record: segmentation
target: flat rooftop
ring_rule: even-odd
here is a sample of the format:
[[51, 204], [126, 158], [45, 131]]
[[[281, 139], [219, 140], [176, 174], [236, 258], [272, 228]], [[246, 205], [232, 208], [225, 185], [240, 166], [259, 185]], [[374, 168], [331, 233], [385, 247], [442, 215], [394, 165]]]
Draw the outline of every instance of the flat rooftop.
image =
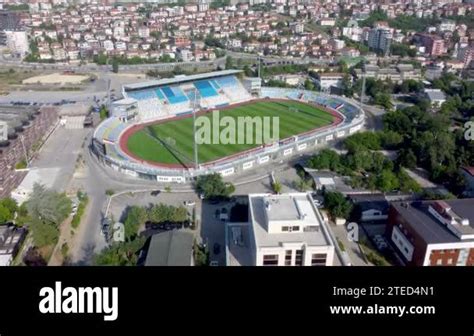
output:
[[230, 75], [234, 75], [242, 72], [242, 70], [221, 70], [223, 71], [218, 71], [200, 74], [185, 76], [179, 76], [172, 78], [167, 78], [156, 80], [138, 83], [124, 85], [125, 91], [132, 90], [136, 90], [165, 85], [175, 84], [192, 81], [205, 79], [215, 77]]
[[[313, 229], [316, 225], [318, 227], [312, 231], [284, 233], [273, 233], [269, 234], [266, 229], [266, 211], [265, 200], [270, 195], [249, 195], [250, 200], [251, 222], [256, 241], [258, 247], [277, 247], [284, 243], [298, 243], [303, 242], [310, 246], [322, 246], [331, 245], [322, 228], [321, 223], [315, 213], [315, 209], [306, 195], [292, 196], [299, 204], [304, 206], [304, 211], [308, 212], [308, 206], [311, 207], [312, 214], [307, 214], [307, 219], [314, 216], [313, 223]], [[282, 206], [273, 206], [268, 211], [270, 217], [275, 218], [282, 215], [291, 220], [295, 214], [284, 214], [286, 207]], [[290, 199], [289, 195], [279, 196], [281, 197]], [[295, 206], [291, 204], [290, 208]], [[279, 220], [286, 220], [281, 218]]]
[[317, 223], [317, 218], [311, 205], [305, 197], [295, 197], [283, 195], [272, 195], [264, 198], [264, 204], [267, 205], [266, 212], [267, 216], [270, 221], [288, 221], [292, 220], [299, 221], [303, 221], [306, 223]]
[[[423, 202], [414, 202], [410, 203], [404, 202], [393, 202], [392, 205], [410, 224], [413, 229], [429, 244], [446, 243], [465, 241], [474, 241], [474, 239], [465, 239], [461, 240], [444, 225], [428, 212], [428, 207], [434, 203], [434, 201], [427, 201]], [[457, 199], [444, 201], [451, 207], [452, 211], [462, 218], [469, 218], [469, 225], [464, 226], [460, 225], [455, 226], [464, 234], [474, 234], [474, 199]]]

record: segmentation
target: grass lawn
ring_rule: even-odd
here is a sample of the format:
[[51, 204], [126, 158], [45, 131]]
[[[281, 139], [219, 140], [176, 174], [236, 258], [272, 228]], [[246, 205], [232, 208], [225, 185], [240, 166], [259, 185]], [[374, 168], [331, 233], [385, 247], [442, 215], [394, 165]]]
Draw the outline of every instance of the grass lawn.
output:
[[[191, 164], [193, 160], [193, 116], [186, 118], [149, 126], [133, 134], [129, 137], [127, 145], [130, 152], [142, 159], [159, 163], [172, 164]], [[244, 116], [255, 117], [279, 117], [279, 138], [283, 139], [331, 124], [335, 118], [330, 113], [304, 103], [293, 101], [282, 102], [278, 101], [271, 101], [265, 102], [259, 101], [220, 111], [220, 118], [228, 116], [235, 118]], [[199, 163], [204, 163], [260, 146], [253, 144], [203, 144], [198, 146]], [[212, 122], [212, 111], [208, 115]]]

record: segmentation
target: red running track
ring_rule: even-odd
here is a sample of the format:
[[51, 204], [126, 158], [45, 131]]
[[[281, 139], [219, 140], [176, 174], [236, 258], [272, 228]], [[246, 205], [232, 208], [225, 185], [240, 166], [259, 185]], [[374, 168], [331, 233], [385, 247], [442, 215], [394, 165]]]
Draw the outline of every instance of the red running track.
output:
[[[192, 117], [192, 114], [184, 114], [186, 115], [177, 116], [160, 120], [157, 120], [141, 124], [134, 125], [126, 129], [119, 139], [119, 144], [120, 148], [124, 153], [138, 162], [147, 164], [154, 167], [182, 169], [185, 168], [194, 168], [190, 165], [187, 165], [160, 163], [153, 161], [145, 160], [140, 158], [131, 152], [127, 146], [128, 140], [130, 136], [150, 125], [154, 125]], [[309, 134], [315, 131], [319, 131], [339, 125], [344, 120], [341, 114], [335, 110], [324, 107], [324, 106], [312, 103], [299, 102], [305, 104], [310, 105], [329, 113], [335, 118], [332, 124], [298, 134], [294, 136], [299, 136]], [[289, 100], [283, 99], [258, 99], [207, 110], [203, 110], [196, 113], [197, 116], [203, 115], [217, 110], [221, 111], [262, 101], [286, 102]], [[237, 153], [209, 162], [203, 163], [202, 166], [210, 166], [243, 156], [247, 155], [253, 152], [257, 152], [265, 147], [264, 145]], [[280, 143], [291, 138], [289, 138], [279, 140]]]

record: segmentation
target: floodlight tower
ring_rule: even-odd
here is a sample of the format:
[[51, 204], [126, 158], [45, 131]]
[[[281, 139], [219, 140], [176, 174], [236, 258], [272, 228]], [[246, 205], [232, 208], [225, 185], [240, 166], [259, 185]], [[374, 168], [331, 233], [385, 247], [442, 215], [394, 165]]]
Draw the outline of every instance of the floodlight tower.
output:
[[261, 78], [261, 57], [259, 53], [258, 55], [258, 59], [257, 57], [258, 63], [258, 78]]
[[109, 77], [107, 84], [107, 107], [109, 111], [110, 114], [111, 108], [111, 96], [110, 92], [111, 88], [111, 80]]
[[25, 144], [24, 143], [24, 137], [22, 134], [20, 137], [20, 140], [22, 147], [25, 159], [26, 165], [28, 168], [29, 164], [29, 160]]
[[199, 92], [197, 88], [195, 88], [194, 91], [193, 112], [193, 128], [194, 148], [194, 157], [195, 169], [196, 171], [199, 167], [198, 158], [198, 146], [196, 136], [196, 113], [200, 105], [198, 99]]
[[361, 87], [360, 102], [360, 108], [362, 111], [363, 103], [363, 102], [365, 94], [366, 78], [364, 73], [362, 71], [362, 83]]

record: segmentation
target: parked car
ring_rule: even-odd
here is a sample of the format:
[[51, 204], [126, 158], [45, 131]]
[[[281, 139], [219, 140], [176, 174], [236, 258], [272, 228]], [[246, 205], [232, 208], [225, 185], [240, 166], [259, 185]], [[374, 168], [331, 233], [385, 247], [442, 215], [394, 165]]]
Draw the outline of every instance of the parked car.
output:
[[216, 260], [212, 261], [211, 261], [209, 265], [212, 266], [219, 266], [218, 261], [214, 261]]
[[101, 227], [101, 234], [105, 237], [106, 241], [108, 241], [110, 237], [112, 227], [112, 222], [109, 218], [105, 218], [102, 220]]
[[383, 250], [387, 248], [388, 246], [388, 245], [384, 237], [380, 235], [375, 235], [373, 238], [374, 245], [375, 245], [378, 250]]
[[151, 192], [150, 195], [153, 196], [157, 196], [162, 192], [159, 190], [155, 190]]
[[220, 253], [220, 245], [218, 243], [214, 243], [213, 248], [213, 253], [216, 255]]

